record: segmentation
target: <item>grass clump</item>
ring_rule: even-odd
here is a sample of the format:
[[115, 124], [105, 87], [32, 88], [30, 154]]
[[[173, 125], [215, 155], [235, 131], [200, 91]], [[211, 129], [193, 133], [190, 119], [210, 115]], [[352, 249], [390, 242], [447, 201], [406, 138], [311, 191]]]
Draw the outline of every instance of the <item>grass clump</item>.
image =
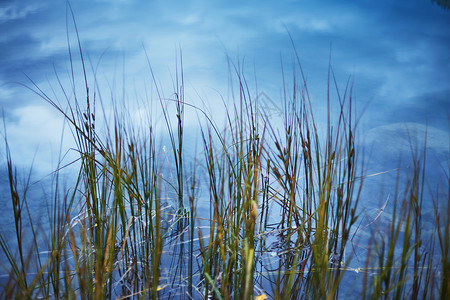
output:
[[[362, 298], [447, 298], [449, 291], [449, 203], [443, 203], [439, 195], [435, 197], [434, 236], [424, 237], [421, 209], [423, 205], [425, 188], [425, 162], [413, 155], [414, 169], [403, 190], [397, 189], [391, 219], [385, 225], [376, 221], [364, 266], [353, 268], [351, 245], [360, 228], [359, 208], [365, 175], [364, 165], [358, 145], [350, 85], [340, 92], [331, 66], [329, 71], [326, 126], [317, 121], [299, 59], [295, 64], [292, 84], [283, 83], [284, 110], [280, 124], [264, 113], [258, 98], [254, 98], [240, 66], [234, 66], [239, 94], [238, 99], [230, 105], [224, 105], [226, 121], [222, 129], [209, 114], [185, 100], [182, 66], [176, 73], [173, 96], [167, 99], [163, 97], [150, 66], [170, 146], [169, 152], [158, 142], [152, 114], [137, 128], [128, 112], [120, 110], [114, 101], [111, 121], [103, 109], [103, 123], [99, 127], [98, 94], [91, 91], [80, 48], [84, 79], [84, 102], [73, 89], [72, 95], [61, 85], [67, 101], [64, 106], [53, 100], [35, 85], [36, 93], [61, 113], [71, 128], [76, 143], [78, 174], [71, 188], [61, 188], [59, 168], [53, 175], [53, 188], [48, 207], [48, 229], [43, 232], [35, 222], [29, 208], [32, 204], [27, 196], [27, 184], [20, 191], [6, 137], [7, 165], [16, 236], [13, 242], [1, 231], [0, 245], [7, 264], [8, 280], [2, 284], [1, 296], [5, 298], [76, 298], [89, 299], [118, 298], [247, 299], [332, 299], [344, 297], [350, 293], [348, 273], [360, 274], [355, 281]], [[206, 124], [199, 131], [201, 153], [186, 164], [184, 116], [186, 109], [193, 109]], [[447, 208], [447, 214], [441, 214], [442, 204]], [[71, 80], [74, 88], [75, 78], [73, 74]], [[337, 114], [332, 106], [337, 104]]]

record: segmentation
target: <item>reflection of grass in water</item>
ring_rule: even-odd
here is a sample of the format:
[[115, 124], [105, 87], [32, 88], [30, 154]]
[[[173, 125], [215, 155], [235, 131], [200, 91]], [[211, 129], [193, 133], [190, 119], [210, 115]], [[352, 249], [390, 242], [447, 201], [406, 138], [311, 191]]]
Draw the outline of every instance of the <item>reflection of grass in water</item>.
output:
[[[98, 115], [86, 81], [86, 103], [67, 101], [67, 111], [37, 88], [38, 94], [62, 113], [72, 128], [77, 144], [81, 165], [75, 187], [62, 189], [55, 171], [53, 202], [49, 210], [49, 232], [39, 232], [29, 211], [26, 192], [20, 193], [11, 157], [8, 150], [8, 170], [16, 236], [14, 242], [1, 233], [0, 240], [3, 254], [9, 262], [9, 278], [2, 290], [2, 297], [53, 297], [110, 298], [121, 297], [243, 299], [265, 296], [276, 299], [299, 298], [335, 298], [349, 291], [348, 273], [360, 274], [361, 289], [357, 292], [365, 298], [448, 297], [449, 279], [449, 213], [439, 213], [449, 204], [435, 198], [435, 235], [423, 236], [421, 210], [423, 200], [425, 163], [414, 157], [415, 168], [404, 190], [396, 192], [392, 219], [383, 227], [373, 230], [365, 263], [359, 267], [350, 266], [352, 242], [359, 230], [366, 234], [371, 229], [359, 227], [357, 208], [365, 175], [355, 142], [356, 136], [349, 89], [335, 97], [339, 105], [337, 120], [333, 123], [329, 99], [326, 131], [322, 134], [317, 128], [301, 66], [297, 63], [302, 81], [293, 85], [291, 95], [285, 94], [282, 126], [278, 127], [261, 112], [258, 99], [253, 101], [243, 74], [236, 68], [240, 99], [230, 107], [225, 107], [227, 124], [221, 132], [212, 118], [196, 108], [209, 124], [201, 129], [203, 156], [197, 157], [188, 177], [184, 157], [184, 109], [193, 107], [184, 100], [182, 71], [177, 70], [174, 98], [170, 99], [159, 97], [171, 144], [169, 150], [159, 151], [151, 118], [146, 127], [133, 127], [125, 115], [116, 110], [114, 121], [103, 136], [98, 135]], [[209, 216], [199, 213], [206, 194]], [[34, 242], [26, 248], [24, 241], [31, 238]], [[47, 237], [45, 245], [37, 241], [43, 236]], [[330, 67], [330, 84], [335, 81]], [[173, 115], [170, 104], [176, 106]], [[373, 225], [380, 224], [375, 217]]]
[[432, 0], [433, 3], [436, 3], [441, 7], [445, 9], [450, 9], [450, 1], [448, 0]]

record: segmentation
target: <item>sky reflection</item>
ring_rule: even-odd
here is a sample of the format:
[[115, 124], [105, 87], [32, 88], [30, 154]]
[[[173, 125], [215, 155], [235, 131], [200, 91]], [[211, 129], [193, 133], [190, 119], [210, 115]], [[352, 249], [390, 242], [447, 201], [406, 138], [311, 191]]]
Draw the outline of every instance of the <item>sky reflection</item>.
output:
[[[166, 92], [170, 94], [178, 51], [182, 51], [188, 102], [207, 106], [214, 116], [214, 104], [222, 97], [229, 99], [227, 55], [235, 62], [243, 64], [248, 80], [253, 83], [255, 73], [259, 90], [276, 102], [280, 101], [282, 90], [281, 63], [285, 66], [286, 78], [290, 77], [294, 56], [293, 48], [287, 30], [291, 34], [300, 57], [312, 97], [319, 113], [325, 102], [329, 56], [339, 85], [343, 89], [350, 75], [353, 85], [353, 97], [360, 112], [365, 108], [361, 126], [365, 142], [376, 149], [380, 146], [384, 151], [374, 151], [374, 156], [383, 154], [383, 161], [398, 159], [398, 154], [393, 154], [380, 141], [396, 142], [395, 134], [407, 135], [404, 124], [417, 129], [423, 135], [424, 124], [430, 127], [429, 134], [433, 142], [428, 145], [437, 149], [439, 163], [445, 162], [448, 156], [444, 149], [448, 149], [448, 119], [450, 100], [450, 12], [430, 1], [305, 1], [230, 1], [219, 3], [208, 1], [80, 1], [71, 1], [88, 70], [96, 70], [100, 87], [105, 98], [113, 91], [117, 97], [125, 93], [124, 101], [131, 98], [145, 98], [153, 92], [144, 49], [148, 54], [157, 78]], [[0, 104], [3, 109], [10, 143], [15, 160], [26, 166], [31, 163], [36, 152], [35, 168], [47, 172], [55, 166], [63, 126], [61, 117], [41, 99], [22, 85], [32, 86], [27, 76], [51, 96], [64, 101], [56, 79], [55, 71], [69, 87], [69, 71], [68, 36], [72, 47], [77, 84], [83, 86], [79, 58], [76, 54], [76, 34], [64, 1], [6, 1], [0, 2]], [[72, 146], [70, 136], [64, 140], [63, 148]], [[187, 122], [196, 123], [196, 116]], [[373, 168], [386, 168], [380, 165]]]

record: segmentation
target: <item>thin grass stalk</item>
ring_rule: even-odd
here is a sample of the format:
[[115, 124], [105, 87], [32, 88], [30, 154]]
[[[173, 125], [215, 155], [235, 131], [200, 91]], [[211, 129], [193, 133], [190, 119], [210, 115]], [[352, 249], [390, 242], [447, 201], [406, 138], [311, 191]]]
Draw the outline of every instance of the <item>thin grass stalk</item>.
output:
[[[194, 248], [195, 222], [196, 218], [195, 211], [196, 207], [195, 202], [196, 176], [196, 167], [193, 168], [192, 183], [190, 189], [189, 200], [190, 208], [189, 215], [190, 235], [189, 246], [189, 250], [190, 256], [189, 254], [188, 269], [188, 297], [193, 297], [193, 291], [194, 283], [193, 285], [194, 263], [193, 261], [194, 257]], [[195, 165], [195, 158], [194, 160], [194, 167]]]
[[20, 263], [20, 272], [18, 266], [14, 268], [16, 271], [16, 276], [18, 277], [18, 281], [22, 289], [26, 290], [28, 287], [26, 276], [26, 261], [24, 255], [24, 251], [22, 241], [23, 228], [22, 223], [22, 217], [23, 205], [20, 199], [17, 186], [17, 176], [13, 169], [11, 156], [7, 142], [5, 141], [6, 146], [7, 162], [9, 185], [11, 195], [11, 199], [13, 207], [14, 221], [15, 227], [16, 239], [18, 248]]
[[441, 253], [440, 262], [440, 278], [439, 295], [440, 299], [445, 299], [449, 297], [450, 291], [450, 234], [450, 180], [447, 176], [448, 187], [447, 185], [447, 194], [446, 213], [440, 213], [439, 210], [440, 210], [439, 205], [437, 201], [433, 201], [436, 222], [435, 226], [437, 234], [439, 244], [439, 249]]

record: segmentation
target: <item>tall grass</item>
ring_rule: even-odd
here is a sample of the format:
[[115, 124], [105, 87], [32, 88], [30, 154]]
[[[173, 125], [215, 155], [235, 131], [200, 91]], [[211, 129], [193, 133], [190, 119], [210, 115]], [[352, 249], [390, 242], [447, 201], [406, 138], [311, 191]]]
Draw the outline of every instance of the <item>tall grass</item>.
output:
[[[239, 95], [234, 103], [224, 106], [226, 122], [223, 128], [201, 109], [188, 103], [185, 97], [182, 62], [177, 70], [172, 98], [164, 98], [149, 64], [170, 143], [169, 153], [157, 140], [152, 114], [137, 128], [127, 111], [121, 111], [116, 101], [110, 123], [103, 109], [105, 124], [100, 124], [99, 104], [104, 105], [93, 91], [86, 71], [80, 45], [79, 52], [83, 67], [84, 91], [83, 101], [75, 90], [75, 76], [72, 68], [70, 89], [60, 86], [68, 101], [61, 106], [36, 85], [32, 89], [62, 114], [70, 126], [77, 145], [79, 171], [73, 186], [64, 189], [60, 183], [59, 167], [54, 173], [51, 201], [48, 206], [48, 232], [36, 225], [29, 208], [32, 203], [27, 194], [27, 184], [20, 190], [6, 136], [7, 166], [16, 235], [14, 241], [0, 231], [0, 245], [7, 264], [4, 269], [10, 276], [2, 285], [2, 298], [71, 298], [94, 299], [117, 298], [250, 299], [333, 299], [345, 296], [350, 288], [345, 274], [358, 272], [360, 285], [358, 295], [364, 298], [449, 298], [449, 201], [444, 203], [439, 193], [434, 194], [435, 214], [434, 235], [424, 237], [421, 210], [426, 189], [425, 160], [413, 155], [414, 169], [404, 185], [399, 179], [391, 219], [374, 230], [365, 264], [357, 268], [350, 267], [352, 252], [348, 245], [360, 229], [359, 208], [365, 175], [363, 155], [359, 148], [350, 82], [343, 91], [338, 87], [331, 65], [329, 69], [326, 124], [321, 124], [316, 117], [299, 59], [295, 62], [290, 84], [283, 80], [284, 110], [281, 124], [265, 115], [246, 80], [242, 65], [233, 65]], [[206, 125], [200, 128], [201, 150], [192, 161], [186, 163], [184, 136], [184, 114], [187, 109], [197, 112]]]

